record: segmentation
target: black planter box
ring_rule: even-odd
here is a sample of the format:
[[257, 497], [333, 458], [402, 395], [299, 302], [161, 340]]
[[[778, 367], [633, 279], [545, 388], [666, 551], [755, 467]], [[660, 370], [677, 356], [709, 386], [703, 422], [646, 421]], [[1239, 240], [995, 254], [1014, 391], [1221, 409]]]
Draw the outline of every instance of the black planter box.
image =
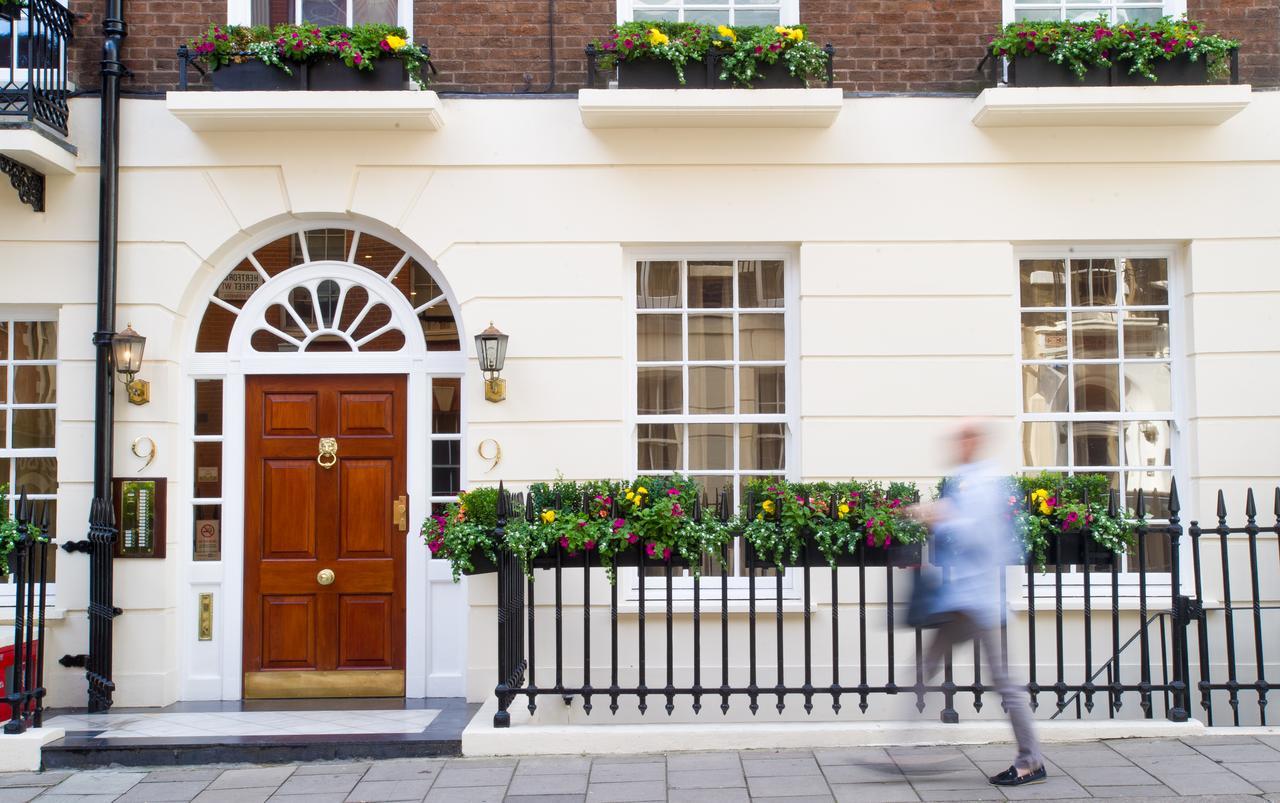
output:
[[1020, 87], [1108, 86], [1111, 84], [1111, 71], [1104, 67], [1090, 67], [1081, 79], [1068, 67], [1052, 62], [1046, 55], [1034, 54], [1029, 56], [1010, 58], [1008, 76], [1010, 85]]
[[1049, 544], [1046, 553], [1046, 562], [1050, 564], [1073, 565], [1112, 566], [1115, 562], [1116, 556], [1114, 552], [1098, 544], [1082, 531], [1073, 531], [1058, 534], [1049, 538]]
[[[772, 64], [762, 64], [757, 67], [758, 76], [751, 82], [750, 88], [764, 89], [777, 88], [805, 88], [806, 84], [804, 80], [791, 75], [787, 64], [783, 58]], [[719, 78], [720, 64], [716, 63], [715, 88], [729, 88], [737, 86], [731, 80]]]
[[1152, 70], [1157, 80], [1153, 81], [1143, 75], [1129, 72], [1130, 64], [1122, 61], [1116, 63], [1113, 69], [1113, 80], [1115, 85], [1125, 86], [1146, 85], [1170, 86], [1203, 85], [1209, 82], [1207, 59], [1202, 57], [1194, 61], [1185, 57], [1177, 57], [1169, 60], [1161, 59], [1153, 64]]
[[666, 61], [647, 59], [632, 61], [618, 61], [618, 86], [622, 89], [708, 88], [709, 84], [709, 73], [708, 64], [704, 61], [690, 61], [685, 64], [684, 71], [686, 81], [683, 85], [678, 82], [674, 66]]
[[309, 66], [307, 89], [314, 91], [394, 91], [404, 89], [407, 78], [403, 62], [395, 58], [376, 60], [372, 70], [362, 70], [346, 66], [343, 62], [333, 59], [326, 59], [315, 62]]
[[860, 543], [858, 549], [862, 551], [865, 558], [865, 565], [881, 567], [887, 566], [900, 567], [920, 566], [923, 562], [922, 551], [922, 545], [918, 543], [912, 544], [892, 544], [888, 546], [869, 546], [864, 542]]
[[470, 576], [482, 574], [493, 573], [497, 571], [497, 564], [492, 560], [482, 551], [477, 549], [472, 552], [471, 557], [471, 561], [473, 566], [472, 570], [462, 572], [466, 576]]
[[307, 65], [295, 63], [290, 65], [292, 76], [280, 69], [255, 60], [239, 63], [228, 64], [212, 72], [210, 77], [215, 91], [296, 91], [304, 89], [304, 77]]

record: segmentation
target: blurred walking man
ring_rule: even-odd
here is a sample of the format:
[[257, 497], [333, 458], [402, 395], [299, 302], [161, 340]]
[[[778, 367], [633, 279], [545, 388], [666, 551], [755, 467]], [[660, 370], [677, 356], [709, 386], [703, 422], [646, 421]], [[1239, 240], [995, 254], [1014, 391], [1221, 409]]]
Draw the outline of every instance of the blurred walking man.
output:
[[933, 553], [940, 558], [937, 563], [950, 567], [949, 579], [938, 586], [930, 606], [938, 629], [925, 655], [926, 683], [936, 674], [949, 650], [957, 644], [978, 639], [1014, 730], [1018, 751], [1012, 767], [988, 779], [997, 786], [1016, 786], [1040, 782], [1047, 776], [1025, 689], [1011, 680], [1000, 649], [999, 628], [1006, 613], [1000, 593], [1000, 575], [1019, 553], [1008, 511], [1009, 489], [991, 464], [979, 460], [987, 437], [981, 424], [969, 422], [956, 431], [952, 442], [956, 467], [937, 502], [920, 507], [920, 515], [931, 524]]

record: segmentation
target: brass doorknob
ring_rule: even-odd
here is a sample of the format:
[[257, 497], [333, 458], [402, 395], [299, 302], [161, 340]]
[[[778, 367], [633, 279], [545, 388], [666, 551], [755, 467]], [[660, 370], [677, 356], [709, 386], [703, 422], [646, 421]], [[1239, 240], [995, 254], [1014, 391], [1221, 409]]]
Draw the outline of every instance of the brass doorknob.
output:
[[336, 577], [335, 573], [330, 569], [327, 568], [320, 571], [317, 575], [317, 581], [320, 585], [325, 586], [331, 585], [335, 581]]

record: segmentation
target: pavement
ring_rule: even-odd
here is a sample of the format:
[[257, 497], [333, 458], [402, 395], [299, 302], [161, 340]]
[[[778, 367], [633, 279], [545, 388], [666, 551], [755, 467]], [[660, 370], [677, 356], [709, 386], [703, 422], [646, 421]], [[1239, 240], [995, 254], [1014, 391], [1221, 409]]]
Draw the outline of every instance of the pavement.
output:
[[338, 803], [346, 801], [428, 801], [432, 803], [539, 803], [659, 801], [710, 803], [776, 799], [779, 803], [947, 800], [1103, 800], [1280, 801], [1280, 736], [1225, 735], [1164, 739], [1131, 739], [1046, 745], [1049, 778], [1045, 783], [1009, 789], [990, 787], [985, 778], [1009, 766], [1012, 745], [826, 749], [485, 759], [402, 759], [348, 763], [320, 762], [266, 766], [226, 765], [147, 769], [135, 768], [0, 774], [0, 803], [195, 801], [199, 803]]

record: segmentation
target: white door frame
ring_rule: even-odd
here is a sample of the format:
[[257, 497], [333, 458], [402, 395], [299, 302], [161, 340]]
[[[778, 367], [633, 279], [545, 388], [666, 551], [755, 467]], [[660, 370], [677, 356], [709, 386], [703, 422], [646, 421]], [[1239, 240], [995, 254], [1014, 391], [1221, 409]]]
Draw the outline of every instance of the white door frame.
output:
[[[183, 568], [178, 618], [180, 700], [241, 700], [243, 667], [245, 379], [246, 375], [395, 374], [407, 375], [406, 469], [412, 526], [406, 534], [406, 697], [465, 695], [465, 663], [454, 670], [443, 657], [467, 655], [465, 628], [438, 634], [430, 628], [432, 603], [466, 604], [462, 586], [453, 588], [447, 571], [432, 570], [430, 554], [415, 527], [430, 511], [430, 440], [431, 382], [434, 377], [460, 377], [466, 375], [467, 352], [427, 352], [416, 313], [402, 293], [387, 280], [359, 265], [342, 262], [313, 262], [295, 266], [265, 281], [246, 302], [233, 327], [226, 354], [195, 353], [195, 341], [207, 302], [239, 257], [209, 280], [205, 292], [197, 296], [183, 374], [182, 431], [186, 444], [178, 470], [179, 532], [191, 533], [194, 465], [194, 379], [223, 379], [221, 561], [194, 562], [191, 537], [180, 539]], [[269, 306], [300, 283], [329, 278], [355, 283], [367, 290], [370, 300], [388, 305], [394, 323], [406, 337], [400, 352], [331, 353], [263, 353], [252, 350], [249, 340]], [[214, 593], [214, 640], [197, 642], [195, 630], [199, 594]], [[457, 317], [458, 306], [430, 260], [384, 231], [375, 235], [399, 246], [431, 273]], [[247, 252], [292, 232], [324, 228], [369, 229], [347, 221], [291, 226], [256, 239]], [[448, 582], [451, 588], [433, 589]], [[466, 332], [458, 318], [459, 333]]]

